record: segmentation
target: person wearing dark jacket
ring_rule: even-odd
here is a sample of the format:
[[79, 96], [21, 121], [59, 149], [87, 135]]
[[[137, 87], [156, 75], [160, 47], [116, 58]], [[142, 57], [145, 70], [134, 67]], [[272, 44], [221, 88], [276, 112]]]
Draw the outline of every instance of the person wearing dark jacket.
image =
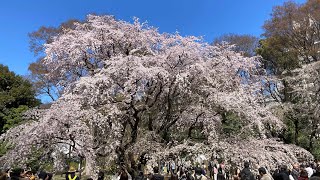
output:
[[244, 168], [240, 173], [240, 179], [243, 180], [255, 180], [255, 178], [253, 174], [250, 170], [249, 166], [249, 162], [245, 162], [244, 164]]
[[104, 180], [104, 172], [100, 171], [99, 170], [98, 176], [98, 180]]
[[294, 180], [298, 180], [300, 172], [298, 171], [300, 171], [300, 167], [299, 164], [295, 163], [297, 164], [293, 164], [293, 169], [291, 170], [291, 174], [294, 179]]
[[144, 175], [142, 171], [140, 171], [138, 175], [135, 179], [136, 180], [144, 180]]
[[122, 169], [120, 173], [120, 179], [118, 180], [128, 180], [129, 178], [127, 171], [124, 169]]
[[273, 175], [274, 180], [289, 180], [289, 173], [287, 169], [287, 166], [286, 165], [282, 165], [280, 168], [279, 172], [275, 172]]
[[178, 180], [179, 179], [177, 174], [175, 173], [173, 173], [170, 178], [170, 180]]
[[159, 171], [158, 167], [154, 167], [153, 169], [154, 173], [151, 178], [151, 180], [164, 180], [164, 176], [160, 174], [159, 175]]
[[317, 166], [316, 171], [311, 177], [320, 177], [320, 167], [318, 167]]
[[298, 179], [301, 180], [308, 180], [309, 178], [308, 177], [308, 173], [304, 168], [302, 171], [301, 169], [300, 175]]

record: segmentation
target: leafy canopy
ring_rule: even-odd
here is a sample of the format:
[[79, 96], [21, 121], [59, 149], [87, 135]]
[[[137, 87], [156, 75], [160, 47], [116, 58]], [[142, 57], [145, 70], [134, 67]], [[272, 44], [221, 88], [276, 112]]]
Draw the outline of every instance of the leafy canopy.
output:
[[17, 75], [9, 70], [8, 67], [0, 64], [0, 133], [2, 133], [8, 129], [18, 124], [22, 121], [21, 114], [31, 107], [34, 107], [40, 104], [40, 102], [35, 96], [35, 92], [30, 82], [26, 80], [22, 77]]

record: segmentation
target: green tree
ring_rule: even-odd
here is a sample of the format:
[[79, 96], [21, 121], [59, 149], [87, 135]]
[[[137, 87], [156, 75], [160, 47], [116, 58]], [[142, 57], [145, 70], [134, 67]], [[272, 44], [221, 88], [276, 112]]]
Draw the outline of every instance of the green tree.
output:
[[227, 135], [227, 136], [238, 135], [241, 131], [242, 127], [243, 129], [243, 124], [240, 117], [237, 114], [230, 111], [225, 111], [227, 112], [222, 113], [222, 129], [223, 133]]
[[259, 46], [255, 51], [263, 57], [263, 63], [268, 72], [277, 76], [277, 80], [279, 80], [280, 88], [273, 86], [270, 92], [274, 92], [276, 88], [280, 93], [282, 105], [285, 109], [283, 118], [283, 122], [286, 124], [286, 128], [280, 135], [286, 143], [293, 143], [306, 149], [312, 153], [316, 158], [320, 158], [320, 150], [319, 135], [320, 129], [319, 122], [319, 84], [318, 75], [319, 69], [320, 51], [320, 0], [309, 0], [303, 4], [299, 4], [289, 1], [280, 6], [274, 6], [270, 19], [266, 21], [263, 27], [265, 31], [263, 35], [264, 39], [259, 41]]
[[259, 45], [257, 49], [256, 48], [256, 53], [262, 56], [263, 57], [262, 62], [263, 65], [265, 69], [267, 69], [269, 73], [277, 75], [280, 75], [283, 71], [288, 70], [292, 70], [296, 68], [300, 67], [299, 60], [297, 57], [297, 53], [293, 51], [285, 51], [281, 41], [286, 41], [278, 37], [269, 37], [271, 38], [264, 39], [259, 41]]
[[271, 15], [271, 19], [266, 21], [263, 27], [265, 31], [263, 35], [265, 39], [261, 41], [257, 53], [263, 57], [265, 61], [264, 64], [276, 74], [280, 74], [285, 71], [290, 71], [295, 68], [299, 67], [303, 64], [307, 64], [316, 61], [320, 59], [320, 1], [318, 0], [309, 0], [304, 4], [299, 4], [289, 1], [280, 6], [275, 6]]
[[220, 44], [223, 42], [227, 42], [235, 45], [234, 50], [237, 52], [241, 53], [245, 56], [247, 57], [251, 57], [255, 55], [255, 50], [258, 46], [259, 42], [259, 38], [256, 37], [251, 35], [246, 35], [230, 34], [226, 34], [216, 38], [213, 42], [213, 44]]
[[32, 86], [30, 82], [22, 77], [17, 75], [9, 70], [8, 67], [0, 64], [0, 133], [4, 132], [8, 129], [18, 124], [22, 121], [22, 113], [26, 111], [29, 108], [34, 107], [40, 104], [40, 102], [35, 96], [35, 91]]

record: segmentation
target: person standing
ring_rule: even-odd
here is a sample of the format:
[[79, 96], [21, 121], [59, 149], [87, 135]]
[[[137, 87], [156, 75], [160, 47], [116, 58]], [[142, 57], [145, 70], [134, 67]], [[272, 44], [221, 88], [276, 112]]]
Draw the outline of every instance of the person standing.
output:
[[187, 175], [184, 170], [185, 169], [181, 169], [180, 171], [179, 180], [187, 180]]
[[119, 176], [120, 177], [119, 180], [129, 180], [129, 178], [128, 174], [125, 169], [122, 169]]
[[317, 176], [315, 177], [320, 177], [320, 167], [318, 167], [320, 166], [316, 167], [316, 171], [317, 172], [313, 173], [312, 177]]
[[171, 165], [171, 174], [174, 174], [175, 173], [176, 165], [174, 160], [172, 160]]
[[179, 180], [178, 175], [176, 173], [172, 173], [174, 174], [171, 174], [170, 180]]
[[76, 169], [75, 168], [71, 166], [68, 172], [67, 179], [68, 180], [80, 180], [80, 179], [76, 174]]
[[244, 168], [240, 173], [240, 179], [243, 180], [255, 180], [255, 178], [253, 174], [250, 170], [249, 166], [249, 162], [246, 161], [244, 164]]
[[218, 170], [219, 166], [217, 159], [214, 160], [213, 172], [214, 180], [215, 180], [219, 179], [217, 178], [218, 174]]
[[294, 163], [296, 164], [293, 164], [293, 170], [292, 168], [291, 174], [294, 180], [298, 180], [300, 172], [298, 171], [300, 171], [300, 167], [298, 163]]
[[304, 169], [301, 170], [301, 171], [298, 179], [301, 180], [308, 180], [309, 179], [308, 176], [308, 172]]
[[281, 165], [280, 168], [279, 172], [274, 173], [274, 174], [273, 176], [274, 180], [290, 180], [289, 175], [289, 171], [288, 173], [287, 166], [285, 165]]
[[212, 156], [209, 162], [208, 168], [209, 174], [209, 178], [212, 179], [213, 177], [213, 172], [214, 164], [215, 164], [213, 160], [213, 158]]
[[218, 168], [217, 179], [218, 180], [225, 180], [226, 178], [226, 174], [224, 161], [222, 161], [219, 166]]
[[258, 170], [260, 176], [261, 176], [260, 180], [273, 180], [273, 178], [269, 175], [267, 173], [266, 169], [264, 167], [260, 167]]
[[307, 164], [306, 168], [304, 169], [306, 170], [308, 174], [308, 178], [309, 178], [313, 175], [314, 171], [311, 166], [311, 164]]
[[207, 179], [202, 173], [202, 169], [201, 168], [197, 168], [196, 167], [195, 172], [194, 180], [207, 180]]
[[154, 174], [152, 175], [151, 180], [164, 180], [164, 176], [160, 174], [159, 173], [159, 168], [158, 167], [154, 167], [153, 170]]
[[144, 175], [142, 171], [140, 171], [138, 175], [135, 179], [136, 180], [144, 180]]
[[163, 174], [166, 174], [164, 175], [168, 174], [168, 166], [166, 162], [165, 161], [163, 168]]
[[234, 170], [233, 179], [234, 180], [240, 180], [240, 170], [241, 169], [237, 168]]
[[205, 177], [207, 174], [207, 167], [203, 161], [201, 168], [202, 166], [202, 173]]
[[98, 180], [104, 180], [104, 173], [101, 171], [99, 171], [98, 176]]

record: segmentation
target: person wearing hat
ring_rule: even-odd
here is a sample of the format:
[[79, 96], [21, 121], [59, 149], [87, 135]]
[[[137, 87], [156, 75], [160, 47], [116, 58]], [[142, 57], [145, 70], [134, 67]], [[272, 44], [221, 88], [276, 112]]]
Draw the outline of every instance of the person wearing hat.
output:
[[80, 179], [76, 174], [76, 169], [75, 168], [71, 166], [68, 172], [67, 177], [66, 179], [69, 180], [80, 180]]

